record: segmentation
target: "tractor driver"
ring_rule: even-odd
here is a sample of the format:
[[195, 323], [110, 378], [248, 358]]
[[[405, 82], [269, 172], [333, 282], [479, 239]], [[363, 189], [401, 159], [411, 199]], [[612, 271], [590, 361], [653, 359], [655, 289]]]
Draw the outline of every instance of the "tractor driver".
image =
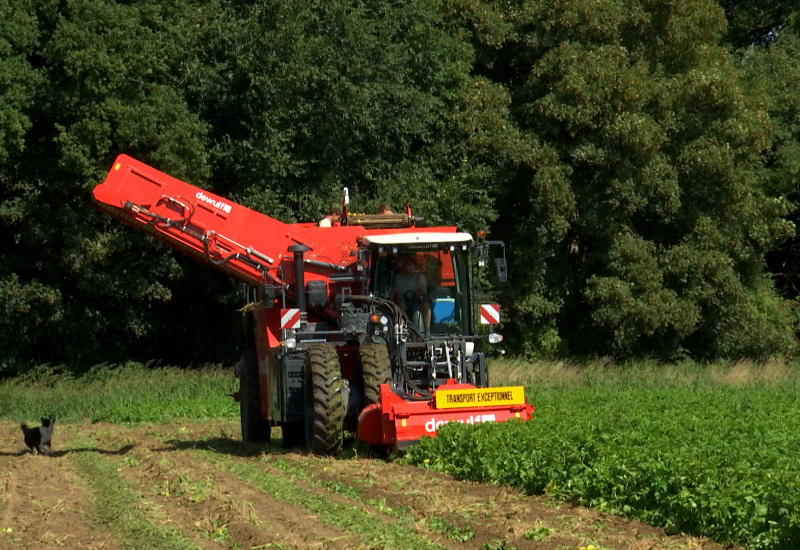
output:
[[427, 294], [427, 285], [424, 275], [415, 271], [416, 263], [415, 256], [406, 256], [402, 258], [401, 271], [395, 275], [392, 291], [392, 299], [410, 317], [417, 312], [421, 312], [426, 337], [430, 337], [431, 309]]

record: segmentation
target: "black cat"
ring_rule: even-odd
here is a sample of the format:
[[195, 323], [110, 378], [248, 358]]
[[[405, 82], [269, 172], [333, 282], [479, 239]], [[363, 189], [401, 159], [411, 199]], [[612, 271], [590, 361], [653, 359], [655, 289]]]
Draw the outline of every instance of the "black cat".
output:
[[20, 426], [23, 432], [25, 444], [33, 454], [35, 448], [40, 454], [50, 455], [52, 451], [51, 446], [51, 439], [55, 421], [55, 418], [41, 418], [41, 426], [30, 428], [25, 422], [21, 422]]

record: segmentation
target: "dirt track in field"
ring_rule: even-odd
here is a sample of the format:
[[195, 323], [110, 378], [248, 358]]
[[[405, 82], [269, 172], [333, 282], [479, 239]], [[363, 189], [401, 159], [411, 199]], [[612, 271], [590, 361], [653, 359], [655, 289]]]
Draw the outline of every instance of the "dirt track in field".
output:
[[121, 427], [109, 424], [57, 424], [53, 438], [54, 456], [34, 456], [26, 451], [18, 425], [8, 423], [0, 428], [0, 549], [97, 549], [192, 548], [215, 549], [365, 549], [394, 548], [499, 549], [578, 549], [592, 545], [599, 550], [720, 549], [714, 542], [685, 536], [666, 536], [662, 530], [540, 496], [527, 496], [511, 489], [459, 481], [415, 467], [369, 458], [318, 458], [272, 445], [256, 446], [238, 443], [238, 424], [233, 421]]

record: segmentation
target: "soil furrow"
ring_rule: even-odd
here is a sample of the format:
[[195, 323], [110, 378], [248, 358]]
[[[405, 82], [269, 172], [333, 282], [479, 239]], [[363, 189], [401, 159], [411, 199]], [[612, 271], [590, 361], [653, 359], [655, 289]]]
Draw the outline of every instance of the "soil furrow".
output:
[[[409, 516], [399, 518], [381, 506], [374, 506], [353, 493], [344, 494], [333, 484], [313, 483], [300, 466], [299, 461], [309, 458], [325, 462], [333, 459], [313, 458], [268, 446], [251, 446], [226, 438], [193, 439], [194, 433], [187, 439], [173, 437], [189, 432], [182, 429], [172, 432], [153, 426], [146, 439], [137, 441], [136, 451], [148, 465], [160, 464], [159, 469], [167, 468], [167, 477], [186, 477], [185, 472], [191, 470], [193, 476], [205, 476], [226, 487], [235, 487], [236, 495], [248, 495], [244, 499], [259, 517], [265, 514], [288, 527], [282, 535], [289, 543], [300, 547], [351, 548], [378, 548], [440, 546], [436, 541], [450, 542], [441, 534], [409, 524]], [[397, 525], [399, 521], [405, 521], [406, 525]], [[297, 541], [298, 534], [302, 536], [302, 540]], [[454, 544], [452, 548], [463, 548]], [[241, 479], [249, 475], [251, 479]]]
[[[208, 422], [192, 421], [130, 427], [107, 424], [57, 425], [52, 458], [25, 453], [17, 424], [0, 430], [0, 529], [11, 528], [11, 533], [0, 531], [0, 547], [18, 548], [131, 548], [132, 526], [111, 518], [113, 531], [97, 525], [103, 513], [90, 505], [130, 507], [130, 523], [141, 522], [140, 529], [154, 529], [176, 546], [210, 549], [290, 548], [294, 549], [405, 548], [440, 547], [454, 549], [515, 548], [519, 550], [575, 549], [592, 545], [599, 549], [662, 550], [696, 549], [721, 550], [720, 544], [684, 536], [666, 536], [662, 530], [541, 496], [532, 497], [504, 487], [461, 482], [443, 475], [398, 463], [354, 456], [336, 459], [316, 457], [270, 445], [241, 444], [237, 420], [217, 420]], [[102, 501], [102, 482], [117, 483], [115, 490], [130, 500]]]
[[344, 531], [320, 521], [303, 508], [274, 498], [268, 493], [255, 489], [249, 484], [209, 462], [199, 459], [189, 450], [165, 450], [163, 443], [147, 440], [140, 443], [133, 454], [138, 462], [122, 469], [123, 476], [143, 492], [149, 491], [157, 495], [157, 502], [169, 511], [170, 516], [176, 518], [183, 516], [186, 523], [193, 525], [208, 539], [223, 541], [228, 545], [239, 544], [243, 548], [273, 545], [297, 548], [358, 548], [359, 540]]
[[64, 441], [70, 438], [73, 427], [60, 427], [54, 436], [54, 451], [52, 456], [30, 454], [23, 442], [21, 432], [18, 426], [4, 426], [0, 433], [0, 548], [74, 548], [114, 550], [120, 548], [113, 533], [93, 520], [85, 505], [93, 496], [80, 482], [72, 465], [66, 456], [70, 451], [61, 450]]

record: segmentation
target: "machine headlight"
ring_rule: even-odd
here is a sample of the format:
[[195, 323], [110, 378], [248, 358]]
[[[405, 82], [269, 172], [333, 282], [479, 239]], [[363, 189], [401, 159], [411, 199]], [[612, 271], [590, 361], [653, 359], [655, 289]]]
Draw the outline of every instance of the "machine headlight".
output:
[[282, 346], [288, 349], [292, 349], [296, 347], [297, 343], [296, 338], [288, 338], [281, 342]]
[[490, 333], [488, 336], [488, 340], [490, 344], [495, 344], [499, 343], [503, 341], [503, 337], [501, 334], [495, 333]]

